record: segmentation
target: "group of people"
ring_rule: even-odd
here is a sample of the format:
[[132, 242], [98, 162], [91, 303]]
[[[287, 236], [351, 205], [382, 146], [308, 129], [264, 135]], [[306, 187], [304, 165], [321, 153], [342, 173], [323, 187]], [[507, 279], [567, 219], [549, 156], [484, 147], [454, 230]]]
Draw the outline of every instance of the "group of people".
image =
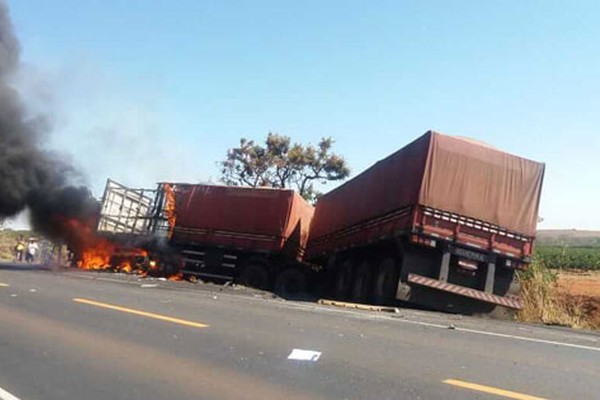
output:
[[24, 262], [31, 263], [35, 260], [37, 255], [39, 251], [39, 247], [35, 238], [31, 238], [26, 242], [22, 236], [18, 238], [17, 243], [15, 247], [15, 262]]

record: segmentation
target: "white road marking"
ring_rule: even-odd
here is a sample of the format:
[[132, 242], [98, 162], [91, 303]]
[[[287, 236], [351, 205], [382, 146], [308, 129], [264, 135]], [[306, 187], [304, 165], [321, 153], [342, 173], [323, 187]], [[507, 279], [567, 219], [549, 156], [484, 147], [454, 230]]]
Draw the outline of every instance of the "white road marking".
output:
[[600, 352], [600, 348], [591, 346], [581, 345], [550, 340], [531, 338], [522, 336], [506, 334], [484, 331], [475, 330], [466, 328], [456, 328], [456, 330], [472, 333], [491, 336], [527, 341], [540, 343], [581, 349], [595, 351]]
[[20, 399], [8, 392], [0, 387], [0, 400], [20, 400]]

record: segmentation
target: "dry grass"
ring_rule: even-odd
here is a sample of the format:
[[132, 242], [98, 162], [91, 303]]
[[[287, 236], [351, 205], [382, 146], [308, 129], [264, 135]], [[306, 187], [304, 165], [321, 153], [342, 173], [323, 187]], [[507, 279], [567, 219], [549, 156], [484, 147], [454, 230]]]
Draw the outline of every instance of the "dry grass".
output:
[[530, 267], [519, 275], [521, 287], [521, 294], [524, 304], [524, 309], [519, 312], [518, 319], [524, 322], [540, 322], [545, 324], [565, 326], [576, 328], [598, 328], [592, 321], [594, 310], [590, 310], [586, 303], [586, 298], [566, 295], [560, 291], [558, 284], [558, 275], [553, 271], [546, 268], [539, 259], [531, 263]]

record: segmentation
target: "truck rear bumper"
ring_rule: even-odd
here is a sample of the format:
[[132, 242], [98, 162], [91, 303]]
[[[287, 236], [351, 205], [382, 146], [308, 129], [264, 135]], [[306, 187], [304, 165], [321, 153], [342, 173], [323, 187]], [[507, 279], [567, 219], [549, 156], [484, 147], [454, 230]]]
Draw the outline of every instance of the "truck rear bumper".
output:
[[523, 309], [523, 304], [520, 298], [512, 296], [500, 296], [478, 290], [457, 285], [431, 278], [412, 273], [408, 274], [408, 283], [424, 286], [435, 289], [452, 293], [458, 295], [467, 297], [484, 302], [491, 303], [514, 309]]

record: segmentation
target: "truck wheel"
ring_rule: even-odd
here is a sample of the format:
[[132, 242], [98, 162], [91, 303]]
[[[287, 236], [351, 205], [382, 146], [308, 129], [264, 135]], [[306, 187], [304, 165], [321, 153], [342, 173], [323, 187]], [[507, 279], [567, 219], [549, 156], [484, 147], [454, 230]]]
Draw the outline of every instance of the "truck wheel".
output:
[[373, 285], [373, 275], [371, 266], [366, 260], [359, 265], [354, 274], [353, 280], [351, 297], [352, 301], [360, 303], [366, 303], [370, 301], [372, 287]]
[[302, 271], [296, 268], [288, 268], [281, 272], [276, 278], [274, 286], [274, 292], [284, 298], [291, 298], [305, 292], [306, 288], [306, 274]]
[[263, 290], [267, 290], [269, 286], [269, 275], [266, 267], [263, 264], [253, 263], [246, 266], [243, 270], [239, 277], [239, 283], [245, 286], [259, 289]]
[[381, 260], [375, 277], [373, 291], [373, 299], [376, 304], [386, 305], [391, 304], [394, 302], [396, 291], [398, 285], [399, 273], [394, 261], [390, 256]]
[[346, 300], [350, 290], [350, 286], [352, 281], [352, 263], [348, 260], [340, 265], [337, 269], [334, 281], [334, 287], [333, 294], [336, 299], [341, 300]]

